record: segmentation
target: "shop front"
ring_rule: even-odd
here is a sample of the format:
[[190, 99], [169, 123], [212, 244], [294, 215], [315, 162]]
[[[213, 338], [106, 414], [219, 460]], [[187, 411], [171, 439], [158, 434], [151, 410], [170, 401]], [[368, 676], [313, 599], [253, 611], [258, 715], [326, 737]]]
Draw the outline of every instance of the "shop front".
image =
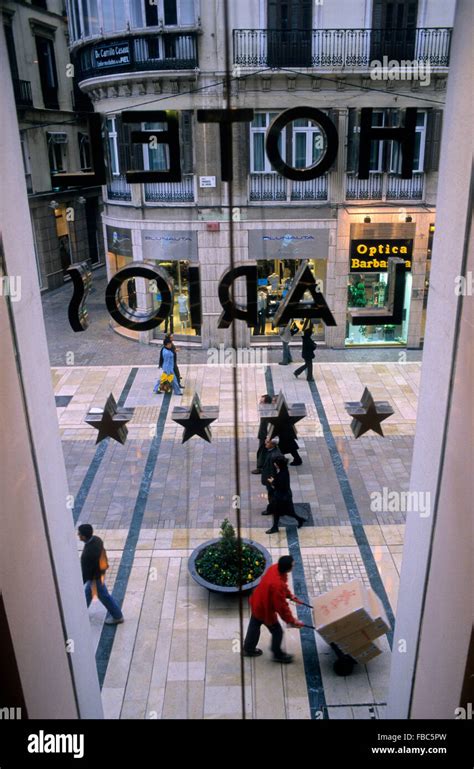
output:
[[[279, 329], [273, 327], [272, 320], [281, 302], [291, 288], [295, 275], [302, 260], [307, 260], [317, 282], [323, 292], [326, 279], [327, 259], [329, 243], [329, 229], [301, 230], [269, 230], [249, 230], [249, 257], [257, 263], [258, 274], [257, 311], [258, 324], [253, 331], [252, 342], [270, 341], [278, 337]], [[325, 327], [323, 323], [317, 323], [314, 328], [314, 340], [324, 341]], [[308, 302], [313, 301], [308, 293]]]
[[[176, 230], [171, 231], [161, 230], [143, 230], [142, 235], [142, 245], [143, 259], [165, 269], [172, 279], [174, 288], [172, 312], [163, 325], [154, 329], [153, 338], [161, 339], [165, 333], [173, 333], [177, 339], [200, 342], [201, 338], [191, 324], [190, 310], [189, 267], [198, 264], [197, 232]], [[160, 294], [152, 291], [151, 296], [154, 308], [158, 308], [161, 302]]]
[[[373, 234], [361, 236], [360, 225], [353, 225], [351, 229], [349, 276], [347, 297], [348, 313], [346, 328], [346, 347], [374, 345], [382, 346], [407, 345], [412, 284], [413, 238], [399, 237], [378, 237]], [[386, 306], [388, 299], [388, 270], [389, 260], [396, 257], [405, 259], [405, 281], [402, 320], [401, 324], [369, 324], [357, 325], [350, 322], [350, 310], [365, 308], [369, 315], [371, 310]], [[395, 229], [392, 225], [392, 234], [396, 235]]]

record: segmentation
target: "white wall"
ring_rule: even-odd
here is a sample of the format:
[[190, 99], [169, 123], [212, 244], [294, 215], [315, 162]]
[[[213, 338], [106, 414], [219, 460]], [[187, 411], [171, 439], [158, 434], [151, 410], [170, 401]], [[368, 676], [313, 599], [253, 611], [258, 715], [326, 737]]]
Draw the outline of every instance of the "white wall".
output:
[[[23, 179], [23, 169], [12, 86], [9, 78], [1, 78], [0, 101], [3, 109], [0, 139], [0, 177], [7, 194], [0, 197], [0, 217], [7, 275], [21, 277], [21, 299], [7, 303], [5, 296], [0, 296], [0, 401], [2, 405], [0, 412], [0, 490], [2, 505], [2, 535], [0, 541], [0, 582], [29, 718], [102, 718], [102, 709], [91, 636], [78, 560], [77, 545], [71, 511], [67, 506], [68, 490], [51, 381], [51, 376], [37, 276], [28, 204]], [[0, 31], [0, 71], [8, 67], [3, 27]], [[67, 639], [74, 641], [74, 653], [66, 653]]]
[[472, 133], [469, 113], [465, 108], [466, 93], [472, 93], [471, 0], [459, 0], [454, 31], [439, 176], [437, 219], [433, 250], [424, 352], [410, 490], [430, 492], [431, 498], [431, 516], [424, 518], [412, 513], [407, 522], [393, 653], [387, 717], [392, 718], [452, 718], [459, 703], [473, 617], [472, 518], [473, 479], [472, 418], [472, 339], [473, 333], [472, 298], [457, 296], [454, 289], [456, 277], [473, 268], [471, 251], [470, 262], [466, 260], [471, 211], [469, 207], [470, 161], [472, 154]]

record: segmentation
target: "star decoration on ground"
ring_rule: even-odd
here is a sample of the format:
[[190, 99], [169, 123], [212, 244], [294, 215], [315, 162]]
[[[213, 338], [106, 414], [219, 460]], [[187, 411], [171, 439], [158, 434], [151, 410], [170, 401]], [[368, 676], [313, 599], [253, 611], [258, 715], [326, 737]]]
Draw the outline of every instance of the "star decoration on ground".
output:
[[351, 428], [355, 438], [358, 438], [371, 429], [383, 437], [384, 436], [380, 423], [395, 413], [388, 402], [384, 401], [374, 401], [370, 392], [366, 386], [360, 402], [350, 402], [346, 403], [346, 409], [349, 415], [353, 417], [351, 424]]
[[184, 443], [195, 435], [200, 437], [211, 443], [212, 434], [209, 425], [218, 418], [219, 412], [218, 407], [206, 407], [204, 410], [200, 402], [199, 396], [195, 392], [190, 407], [174, 407], [171, 419], [184, 427], [182, 443]]
[[266, 418], [269, 426], [268, 437], [271, 438], [276, 436], [281, 437], [282, 433], [286, 436], [290, 435], [296, 438], [297, 434], [295, 427], [295, 423], [306, 417], [306, 408], [304, 404], [292, 404], [289, 408], [282, 391], [280, 391], [276, 403], [262, 408], [260, 410], [262, 418]]
[[126, 441], [128, 432], [126, 425], [131, 419], [133, 415], [133, 409], [122, 409], [118, 410], [116, 402], [112, 394], [110, 394], [105, 405], [104, 409], [91, 409], [88, 413], [85, 422], [98, 430], [98, 434], [96, 444], [109, 437], [124, 445]]

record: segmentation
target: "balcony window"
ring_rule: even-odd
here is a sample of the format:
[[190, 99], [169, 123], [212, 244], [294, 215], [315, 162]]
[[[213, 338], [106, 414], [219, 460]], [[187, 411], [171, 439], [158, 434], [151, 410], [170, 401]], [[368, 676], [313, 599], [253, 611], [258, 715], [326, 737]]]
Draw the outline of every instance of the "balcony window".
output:
[[113, 176], [117, 176], [120, 174], [117, 132], [116, 117], [110, 117], [106, 123], [107, 128], [108, 150], [108, 155], [110, 166], [110, 171]]
[[20, 136], [21, 148], [24, 170], [27, 189], [28, 194], [33, 192], [32, 186], [32, 182], [30, 161], [30, 157], [28, 145], [27, 132], [24, 130], [20, 130]]
[[319, 163], [325, 152], [325, 146], [324, 135], [319, 126], [309, 120], [301, 119], [293, 121], [293, 166], [296, 168], [307, 168]]
[[[143, 145], [143, 162], [145, 170], [154, 171], [165, 171], [169, 169], [169, 149], [168, 145], [154, 142], [152, 138], [148, 145]], [[166, 130], [167, 127], [165, 123], [145, 123], [141, 126], [143, 130], [160, 132]]]
[[67, 134], [62, 132], [51, 132], [47, 134], [48, 154], [50, 169], [50, 173], [59, 173], [66, 170], [67, 137]]
[[82, 132], [78, 132], [78, 139], [80, 162], [80, 167], [82, 171], [90, 171], [92, 167], [91, 164], [90, 141], [88, 135]]
[[[250, 127], [251, 136], [250, 147], [250, 167], [251, 173], [275, 173], [265, 152], [265, 138], [267, 129], [278, 113], [256, 113]], [[282, 153], [282, 149], [286, 132], [285, 128], [280, 134], [278, 144], [280, 153]]]
[[112, 32], [125, 30], [127, 26], [126, 22], [127, 16], [125, 4], [125, 0], [102, 0], [102, 4], [103, 28], [105, 32]]
[[[426, 140], [426, 131], [427, 115], [426, 111], [418, 111], [417, 114], [414, 158], [412, 170], [415, 172], [423, 172], [424, 168], [424, 160]], [[394, 142], [390, 142], [391, 147], [390, 154], [390, 173], [401, 174], [402, 157], [401, 144]]]
[[56, 67], [53, 41], [47, 37], [35, 36], [39, 70], [43, 99], [45, 108], [55, 109], [59, 108], [57, 93], [58, 89], [58, 81]]

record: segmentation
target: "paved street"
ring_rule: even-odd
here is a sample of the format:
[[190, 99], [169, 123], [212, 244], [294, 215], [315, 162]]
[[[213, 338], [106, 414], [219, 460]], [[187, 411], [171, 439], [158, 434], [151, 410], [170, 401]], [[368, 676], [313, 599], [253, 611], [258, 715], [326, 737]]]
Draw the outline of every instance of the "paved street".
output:
[[[194, 546], [215, 536], [225, 516], [233, 520], [232, 495], [236, 493], [232, 368], [205, 364], [205, 352], [193, 353], [180, 359], [185, 388], [183, 397], [156, 395], [152, 392], [158, 373], [151, 350], [119, 337], [110, 330], [96, 291], [90, 304], [91, 328], [82, 335], [73, 335], [62, 320], [68, 286], [43, 298], [50, 337], [53, 384], [75, 522], [91, 522], [105, 541], [111, 566], [106, 580], [123, 606], [126, 622], [113, 630], [103, 625], [105, 609], [94, 601], [90, 613], [106, 716], [113, 718], [241, 718], [238, 603], [212, 594], [193, 583], [186, 565]], [[406, 512], [402, 509], [380, 510], [371, 505], [370, 493], [408, 489], [420, 371], [418, 360], [398, 363], [398, 351], [365, 351], [318, 351], [314, 386], [291, 375], [295, 366], [239, 366], [238, 444], [242, 534], [264, 544], [274, 559], [291, 550], [296, 560], [295, 589], [312, 597], [356, 576], [375, 589], [393, 618], [396, 608]], [[245, 706], [247, 718], [381, 718], [385, 706], [391, 655], [388, 638], [383, 638], [384, 654], [365, 665], [357, 665], [351, 677], [337, 678], [332, 668], [334, 652], [313, 630], [285, 631], [287, 650], [295, 654], [295, 664], [282, 667], [272, 663], [265, 630], [262, 634], [263, 658], [245, 661]], [[278, 535], [265, 535], [268, 519], [261, 516], [267, 498], [259, 477], [249, 474], [255, 463], [259, 394], [283, 390], [288, 402], [305, 403], [308, 416], [297, 424], [302, 465], [290, 469], [294, 500], [307, 522], [300, 531], [284, 519]], [[370, 433], [355, 441], [343, 403], [359, 399], [366, 384], [376, 400], [388, 400], [396, 413], [383, 423], [385, 438]], [[107, 440], [96, 446], [96, 431], [83, 422], [89, 408], [102, 407], [111, 391], [122, 406], [134, 408], [126, 445]], [[182, 445], [182, 428], [171, 420], [174, 406], [189, 404], [195, 391], [204, 405], [219, 406], [219, 418], [212, 426], [212, 444], [195, 437]], [[75, 353], [75, 366], [64, 365], [66, 351]]]

